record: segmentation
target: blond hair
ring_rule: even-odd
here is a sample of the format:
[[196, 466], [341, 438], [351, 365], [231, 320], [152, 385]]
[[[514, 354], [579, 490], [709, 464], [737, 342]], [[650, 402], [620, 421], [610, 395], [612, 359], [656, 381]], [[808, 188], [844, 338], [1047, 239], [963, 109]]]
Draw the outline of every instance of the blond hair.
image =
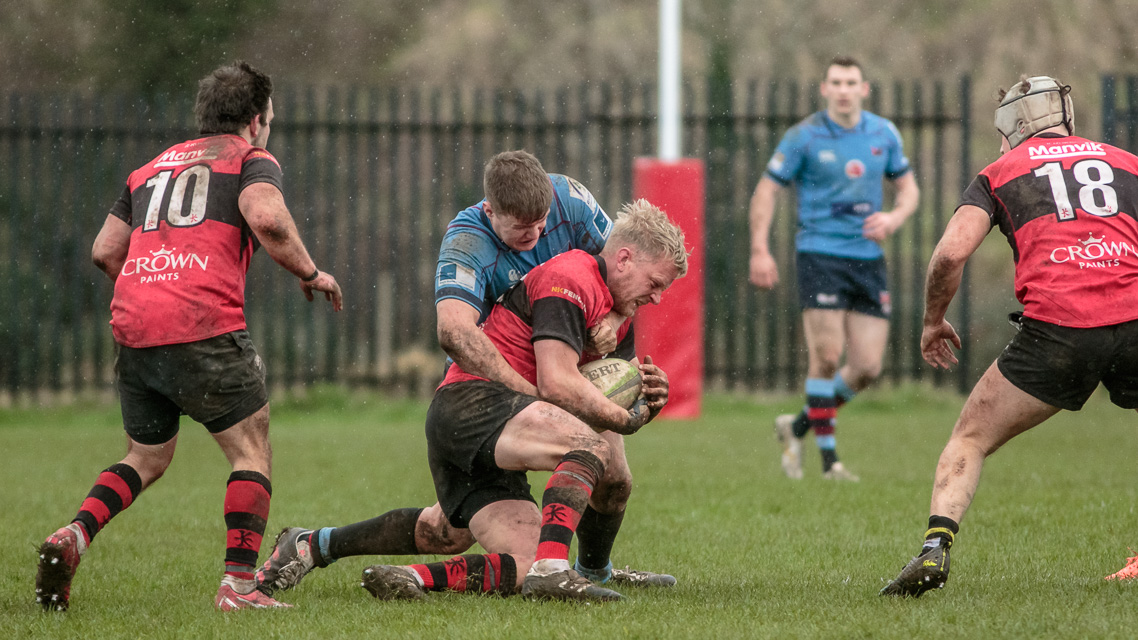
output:
[[606, 244], [604, 252], [607, 256], [625, 246], [632, 245], [654, 260], [667, 258], [671, 260], [677, 270], [677, 277], [682, 277], [687, 273], [689, 253], [684, 245], [684, 233], [663, 211], [643, 198], [633, 202], [625, 204], [618, 214], [611, 234]]
[[537, 158], [523, 149], [498, 153], [485, 164], [483, 184], [485, 196], [495, 214], [512, 217], [523, 223], [534, 223], [546, 215], [550, 208], [553, 198], [553, 189], [548, 175]]

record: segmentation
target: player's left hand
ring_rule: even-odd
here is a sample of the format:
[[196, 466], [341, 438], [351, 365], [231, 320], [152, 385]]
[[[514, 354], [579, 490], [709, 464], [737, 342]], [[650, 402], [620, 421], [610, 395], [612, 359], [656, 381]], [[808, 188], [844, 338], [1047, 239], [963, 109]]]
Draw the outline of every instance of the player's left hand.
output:
[[597, 355], [604, 356], [614, 351], [617, 345], [617, 338], [616, 333], [612, 327], [610, 327], [608, 322], [603, 320], [588, 330], [588, 334], [586, 342], [586, 351]]
[[924, 325], [921, 340], [921, 353], [925, 361], [935, 368], [949, 369], [951, 365], [959, 363], [950, 344], [958, 349], [962, 348], [961, 340], [951, 324], [943, 319], [938, 325]]
[[669, 392], [669, 383], [666, 373], [652, 362], [651, 356], [646, 356], [639, 366], [642, 382], [642, 393], [647, 401], [648, 407], [653, 418], [660, 412], [667, 403]]
[[891, 212], [877, 211], [866, 218], [863, 224], [863, 236], [868, 239], [877, 242], [882, 242], [894, 233], [899, 227], [901, 223], [896, 215]]

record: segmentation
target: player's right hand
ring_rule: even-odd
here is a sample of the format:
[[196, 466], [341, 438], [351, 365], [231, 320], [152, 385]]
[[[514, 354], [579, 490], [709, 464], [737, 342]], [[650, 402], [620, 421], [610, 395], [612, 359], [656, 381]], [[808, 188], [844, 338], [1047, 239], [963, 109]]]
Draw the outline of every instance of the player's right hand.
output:
[[961, 340], [951, 324], [942, 319], [938, 325], [925, 325], [922, 332], [921, 341], [921, 353], [925, 361], [935, 368], [949, 369], [951, 365], [959, 363], [950, 344], [958, 349], [962, 348]]
[[646, 397], [642, 394], [634, 403], [628, 411], [628, 421], [625, 428], [621, 431], [621, 435], [630, 435], [634, 434], [649, 421], [653, 416]]
[[615, 350], [617, 343], [616, 333], [609, 324], [603, 320], [588, 330], [586, 342], [586, 351], [603, 357]]
[[301, 280], [300, 285], [306, 298], [310, 302], [314, 300], [313, 291], [319, 291], [324, 293], [326, 299], [332, 303], [333, 310], [337, 312], [342, 310], [342, 292], [340, 286], [332, 275], [326, 272], [320, 271], [316, 279], [308, 282]]
[[772, 289], [778, 284], [779, 278], [777, 266], [772, 256], [768, 253], [752, 253], [750, 259], [750, 282], [761, 289]]

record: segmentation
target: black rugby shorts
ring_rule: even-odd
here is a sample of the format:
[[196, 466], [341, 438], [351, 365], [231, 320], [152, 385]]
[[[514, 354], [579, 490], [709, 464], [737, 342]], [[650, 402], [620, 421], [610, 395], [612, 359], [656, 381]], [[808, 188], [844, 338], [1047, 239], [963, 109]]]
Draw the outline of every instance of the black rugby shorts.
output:
[[1111, 401], [1117, 406], [1128, 409], [1138, 408], [1138, 321], [1097, 328], [1070, 328], [1024, 317], [1020, 321], [1021, 328], [996, 361], [999, 371], [1015, 386], [1049, 405], [1072, 411], [1079, 410], [1101, 382], [1109, 391]]
[[494, 449], [506, 423], [538, 398], [513, 391], [501, 383], [488, 381], [464, 381], [449, 384], [438, 389], [428, 410], [426, 424], [429, 463], [439, 503], [451, 524], [459, 528], [469, 528], [470, 518], [487, 505], [504, 500], [527, 500], [535, 503], [525, 472], [503, 470], [495, 464]]
[[148, 445], [162, 444], [173, 438], [179, 431], [179, 416], [184, 414], [201, 423], [212, 433], [222, 432], [260, 410], [268, 401], [265, 379], [265, 366], [250, 340], [247, 330], [239, 330], [196, 342], [135, 349], [119, 345], [115, 364], [116, 378], [125, 430], [134, 441]]

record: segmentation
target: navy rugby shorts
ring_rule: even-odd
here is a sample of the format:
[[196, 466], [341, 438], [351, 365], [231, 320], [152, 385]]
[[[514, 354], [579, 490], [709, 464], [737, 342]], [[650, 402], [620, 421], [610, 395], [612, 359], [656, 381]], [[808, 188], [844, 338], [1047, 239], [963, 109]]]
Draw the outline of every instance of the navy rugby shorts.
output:
[[801, 308], [849, 310], [871, 316], [889, 319], [891, 311], [891, 303], [887, 283], [885, 262], [883, 258], [867, 260], [847, 258], [814, 253], [799, 252], [796, 259], [799, 302]]
[[525, 472], [504, 470], [495, 465], [494, 449], [507, 421], [538, 399], [515, 391], [498, 382], [474, 380], [452, 383], [438, 389], [428, 410], [426, 424], [429, 463], [440, 506], [452, 525], [459, 528], [469, 528], [470, 518], [487, 505], [504, 500], [527, 500], [535, 503]]
[[1111, 401], [1119, 407], [1130, 409], [1138, 408], [1138, 320], [1110, 326], [1094, 328], [1078, 328], [1064, 327], [1022, 316], [1019, 320], [1020, 330], [996, 360], [1001, 373], [1016, 387], [1051, 406], [1073, 411], [1079, 410], [1101, 382], [1109, 392]]
[[178, 435], [180, 415], [184, 414], [201, 423], [212, 433], [220, 433], [260, 410], [268, 401], [265, 379], [265, 366], [250, 340], [247, 330], [238, 330], [196, 342], [141, 348], [118, 346], [115, 369], [124, 426], [131, 439], [145, 445], [163, 444]]

